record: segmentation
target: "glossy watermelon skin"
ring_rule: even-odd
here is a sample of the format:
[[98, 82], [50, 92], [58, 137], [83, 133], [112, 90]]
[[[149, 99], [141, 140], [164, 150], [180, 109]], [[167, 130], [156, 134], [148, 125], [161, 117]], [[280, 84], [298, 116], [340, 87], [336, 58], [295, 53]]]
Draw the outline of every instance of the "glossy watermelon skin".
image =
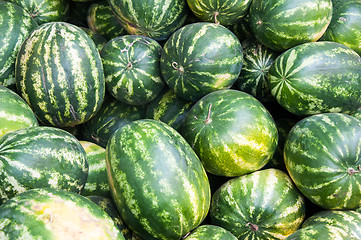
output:
[[210, 212], [211, 223], [222, 227], [229, 231], [239, 239], [252, 239], [256, 240], [275, 239], [284, 239], [288, 236], [296, 231], [301, 225], [305, 217], [305, 204], [304, 199], [286, 173], [280, 170], [274, 169], [258, 170], [250, 174], [244, 175], [230, 180], [223, 185], [213, 194]]
[[199, 159], [185, 140], [171, 127], [159, 121], [148, 119], [132, 121], [118, 129], [109, 140], [106, 150], [106, 157], [108, 174], [112, 195], [120, 215], [128, 227], [143, 239], [175, 239], [179, 239], [198, 226], [205, 218], [208, 212], [210, 204], [210, 187], [206, 173]]
[[113, 220], [121, 232], [125, 239], [126, 240], [132, 240], [132, 235], [133, 235], [131, 231], [124, 223], [120, 216], [112, 199], [102, 196], [95, 195], [91, 195], [86, 197], [95, 203], [105, 211]]
[[84, 239], [95, 240], [99, 239], [110, 240], [124, 240], [124, 238], [112, 219], [106, 212], [90, 200], [78, 194], [58, 189], [45, 188], [43, 189], [31, 189], [16, 196], [2, 205], [0, 208], [0, 233], [1, 239], [46, 239], [50, 240], [63, 239]]
[[302, 1], [294, 0], [253, 0], [250, 6], [249, 13], [249, 22], [253, 33], [258, 40], [267, 47], [276, 51], [282, 52], [290, 48], [303, 43], [317, 41], [324, 33], [331, 22], [332, 14], [332, 0], [306, 0]]
[[157, 41], [148, 37], [135, 35], [125, 35], [113, 39], [104, 46], [100, 53], [104, 69], [106, 85], [108, 92], [112, 94], [118, 100], [131, 105], [144, 105], [155, 99], [166, 85], [162, 78], [159, 64], [162, 47]]
[[109, 41], [112, 39], [126, 34], [125, 30], [119, 22], [119, 21], [112, 11], [111, 8], [107, 2], [101, 3], [96, 2], [91, 4], [88, 10], [87, 18], [86, 18], [89, 28], [105, 37]]
[[65, 0], [5, 0], [11, 2], [18, 5], [28, 12], [33, 19], [40, 25], [44, 23], [50, 22], [61, 21], [65, 21], [68, 15], [69, 7], [69, 1]]
[[86, 154], [80, 143], [75, 137], [63, 130], [52, 127], [36, 126], [15, 130], [5, 135], [0, 138], [0, 204], [14, 196], [29, 189], [48, 187], [67, 190], [76, 193], [80, 193], [85, 185], [88, 173], [88, 164], [86, 158]]
[[0, 137], [5, 134], [12, 131], [23, 128], [35, 126], [39, 125], [34, 113], [24, 100], [15, 92], [10, 89], [0, 85]]
[[27, 12], [23, 9], [15, 4], [8, 2], [0, 1], [0, 32], [2, 32], [0, 39], [0, 85], [16, 90], [15, 77], [15, 63], [18, 52], [23, 42], [26, 38], [29, 33], [39, 25], [33, 20]]
[[80, 132], [80, 138], [83, 140], [89, 141], [99, 145], [100, 146], [105, 148], [109, 139], [114, 132], [120, 127], [125, 124], [132, 121], [141, 119], [145, 118], [146, 111], [146, 107], [142, 105], [130, 105], [119, 101], [108, 94], [105, 98], [104, 102], [98, 112], [88, 121], [80, 125], [79, 124]]
[[95, 195], [99, 196], [110, 197], [110, 190], [107, 173], [106, 167], [105, 154], [105, 148], [102, 147], [94, 143], [86, 141], [79, 141], [85, 151], [89, 169], [88, 174], [87, 180], [83, 189], [80, 195], [87, 196]]
[[342, 229], [333, 226], [327, 225], [317, 225], [315, 226], [310, 226], [303, 228], [301, 228], [294, 233], [287, 237], [286, 240], [299, 240], [297, 239], [308, 240], [320, 239], [327, 240], [355, 240], [359, 238], [352, 238], [347, 232]]
[[321, 39], [327, 41], [331, 41], [340, 43], [345, 45], [356, 51], [360, 56], [361, 52], [361, 31], [360, 27], [361, 15], [361, 2], [357, 0], [341, 1], [343, 0], [332, 0], [333, 6], [333, 13], [331, 22]]
[[18, 91], [21, 95], [31, 107], [43, 125], [58, 127], [71, 127], [89, 120], [98, 110], [103, 102], [105, 91], [105, 84], [103, 68], [100, 56], [92, 39], [82, 30], [78, 27], [72, 24], [63, 22], [53, 22], [43, 24], [33, 31], [24, 42], [21, 47], [16, 63], [16, 83]]
[[166, 42], [163, 49], [160, 61], [161, 71], [165, 81], [172, 90], [179, 96], [187, 100], [195, 102], [207, 94], [213, 91], [230, 88], [236, 80], [241, 71], [243, 60], [242, 46], [237, 37], [228, 29], [218, 24], [202, 22], [189, 24], [176, 31]]
[[167, 124], [173, 128], [177, 130], [181, 127], [189, 111], [194, 103], [190, 101], [187, 101], [174, 93], [174, 91], [166, 87], [163, 92], [155, 99], [147, 105], [146, 118], [154, 119], [159, 120]]
[[175, 31], [182, 26], [186, 19], [187, 15], [186, 1], [182, 0], [159, 0], [161, 1], [151, 0], [142, 1], [134, 0], [108, 0], [109, 4], [112, 10], [119, 20], [120, 20], [121, 24], [130, 35], [141, 35], [146, 36], [158, 41], [165, 40]]
[[237, 80], [234, 85], [239, 89], [250, 94], [262, 102], [270, 102], [275, 101], [271, 93], [268, 80], [268, 71], [271, 65], [277, 57], [279, 53], [270, 49], [266, 47], [254, 38], [249, 38], [242, 41], [243, 53], [243, 64], [241, 72]]
[[360, 66], [361, 60], [360, 56], [353, 50], [339, 43], [325, 41], [323, 42], [304, 43], [288, 50], [278, 56], [271, 66], [268, 73], [268, 77], [270, 85], [271, 93], [281, 106], [290, 112], [296, 115], [303, 116], [326, 112], [336, 112], [351, 113], [357, 110], [361, 105], [361, 101], [360, 97], [361, 91], [361, 70]]
[[183, 239], [188, 240], [204, 240], [208, 239], [217, 240], [237, 240], [237, 238], [231, 233], [223, 228], [219, 226], [213, 225], [201, 225], [192, 231], [188, 236]]
[[197, 17], [202, 21], [207, 22], [211, 22], [229, 26], [234, 24], [240, 19], [244, 17], [248, 11], [251, 1], [252, 0], [187, 0], [188, 5], [192, 12]]
[[247, 93], [231, 89], [226, 89], [213, 92], [208, 94], [197, 102], [188, 113], [186, 119], [181, 127], [180, 132], [192, 147], [202, 162], [206, 170], [211, 173], [217, 175], [232, 177], [238, 176], [255, 171], [263, 167], [272, 157], [277, 147], [278, 135], [277, 129], [274, 121], [272, 117], [265, 107], [256, 99]]
[[350, 237], [357, 239], [361, 239], [361, 234], [360, 230], [361, 226], [361, 213], [353, 210], [327, 210], [323, 211], [317, 212], [305, 220], [302, 225], [302, 228], [309, 226], [321, 225], [325, 225], [337, 227], [347, 232]]
[[361, 122], [352, 116], [340, 113], [322, 113], [305, 118], [296, 123], [289, 133], [286, 139], [284, 149], [284, 158], [286, 167], [290, 176], [302, 193], [313, 203], [326, 209], [354, 209], [361, 205], [361, 196], [360, 185], [361, 177], [358, 173], [361, 165], [360, 153]]

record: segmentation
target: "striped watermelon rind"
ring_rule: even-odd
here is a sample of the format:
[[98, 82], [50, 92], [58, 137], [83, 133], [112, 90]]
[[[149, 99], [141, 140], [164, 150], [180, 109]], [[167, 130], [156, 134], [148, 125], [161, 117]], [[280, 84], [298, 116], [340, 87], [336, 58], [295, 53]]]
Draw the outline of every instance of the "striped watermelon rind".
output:
[[74, 126], [89, 120], [99, 109], [103, 101], [105, 93], [105, 84], [103, 68], [100, 56], [92, 39], [82, 30], [78, 27], [72, 24], [63, 22], [53, 22], [43, 24], [34, 30], [22, 44], [16, 63], [16, 83], [19, 93], [23, 97], [33, 110], [42, 124], [57, 127], [65, 127]]
[[220, 240], [237, 240], [237, 238], [231, 233], [225, 229], [219, 226], [206, 224], [198, 227], [192, 231], [189, 235], [182, 239], [189, 240], [201, 240], [205, 239]]
[[109, 140], [106, 150], [106, 157], [108, 174], [112, 195], [120, 215], [128, 227], [143, 239], [179, 239], [200, 224], [207, 215], [210, 203], [210, 187], [206, 173], [196, 154], [178, 132], [166, 124], [156, 120], [148, 119], [132, 121], [118, 129]]
[[33, 111], [21, 97], [15, 92], [10, 89], [0, 85], [0, 137], [5, 134], [9, 132], [23, 128], [37, 126], [39, 125], [36, 117]]
[[360, 142], [361, 136], [361, 122], [357, 119], [344, 113], [321, 113], [323, 114], [312, 115], [297, 122], [289, 132], [284, 145], [284, 160], [288, 173], [299, 189], [311, 202], [325, 209], [353, 209], [361, 206], [361, 191], [359, 187], [361, 183], [361, 175], [358, 173], [361, 165], [361, 161], [359, 157], [361, 154]]

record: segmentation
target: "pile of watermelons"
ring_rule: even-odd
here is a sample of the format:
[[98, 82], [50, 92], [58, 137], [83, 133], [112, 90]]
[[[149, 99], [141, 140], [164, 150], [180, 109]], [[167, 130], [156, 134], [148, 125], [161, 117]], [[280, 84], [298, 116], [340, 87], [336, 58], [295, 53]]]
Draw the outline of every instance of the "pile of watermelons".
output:
[[53, 240], [162, 239], [166, 240], [303, 239], [361, 239], [361, 57], [361, 0], [33, 0], [0, 0], [0, 240]]

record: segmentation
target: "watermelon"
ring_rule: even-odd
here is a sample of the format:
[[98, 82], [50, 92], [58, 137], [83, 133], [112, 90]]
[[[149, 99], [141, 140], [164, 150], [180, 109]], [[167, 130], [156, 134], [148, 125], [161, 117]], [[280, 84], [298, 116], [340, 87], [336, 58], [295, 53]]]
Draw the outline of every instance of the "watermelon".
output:
[[5, 134], [12, 131], [23, 128], [35, 126], [38, 126], [38, 122], [34, 113], [31, 109], [21, 97], [16, 93], [10, 89], [0, 85], [0, 137]]
[[78, 140], [73, 136], [67, 132], [58, 128], [42, 126], [36, 126], [16, 130], [3, 135], [0, 139], [0, 204], [16, 195], [29, 189], [48, 187], [67, 190], [76, 193], [80, 193], [85, 185], [88, 173], [88, 165], [85, 152]]
[[273, 169], [266, 169], [247, 174], [230, 180], [223, 185], [213, 194], [210, 212], [211, 224], [217, 225], [222, 227], [229, 231], [239, 239], [252, 239], [256, 240], [273, 239], [284, 239], [288, 236], [296, 231], [301, 225], [305, 217], [305, 205], [304, 198], [300, 193], [287, 174], [281, 170]]
[[349, 235], [346, 231], [337, 227], [330, 225], [314, 225], [316, 226], [311, 225], [304, 228], [301, 228], [286, 238], [286, 240], [313, 240], [317, 239], [328, 240], [355, 240], [360, 238], [354, 238]]
[[166, 87], [161, 94], [147, 105], [146, 118], [154, 119], [159, 120], [167, 124], [177, 130], [181, 127], [187, 114], [192, 106], [193, 106], [193, 102], [184, 100], [174, 93], [174, 91]]
[[227, 26], [235, 24], [238, 20], [245, 16], [248, 11], [251, 1], [252, 0], [187, 0], [188, 5], [191, 10], [195, 16], [199, 18], [201, 21], [218, 23], [223, 25], [227, 25]]
[[248, 93], [255, 97], [262, 102], [270, 102], [275, 101], [273, 97], [270, 90], [267, 76], [269, 68], [279, 54], [276, 52], [266, 47], [254, 38], [249, 38], [242, 41], [243, 53], [243, 63], [242, 70], [237, 80], [234, 85], [240, 90]]
[[212, 174], [232, 177], [241, 175], [255, 171], [263, 167], [272, 157], [277, 148], [278, 134], [274, 120], [267, 110], [258, 100], [247, 93], [232, 89], [220, 90], [208, 94], [201, 99], [190, 109], [184, 122], [179, 131], [192, 147], [202, 162], [206, 170]]
[[119, 22], [119, 21], [112, 11], [111, 8], [107, 2], [101, 3], [96, 2], [91, 4], [88, 10], [87, 18], [87, 23], [89, 28], [105, 37], [109, 41], [112, 39], [126, 34], [126, 32]]
[[120, 216], [112, 199], [102, 196], [95, 195], [91, 195], [86, 197], [95, 203], [109, 215], [113, 220], [121, 232], [125, 239], [126, 240], [131, 240], [133, 235], [131, 231], [124, 223]]
[[2, 33], [0, 36], [0, 85], [16, 90], [15, 77], [15, 65], [16, 57], [21, 46], [23, 42], [29, 33], [38, 26], [35, 20], [22, 8], [15, 4], [8, 2], [0, 1], [0, 32]]
[[210, 240], [208, 239], [217, 240], [237, 240], [237, 238], [231, 233], [223, 228], [219, 226], [211, 225], [201, 225], [192, 231], [188, 236], [183, 239], [188, 240]]
[[317, 212], [305, 220], [302, 225], [302, 228], [309, 226], [321, 225], [332, 226], [337, 227], [347, 232], [350, 237], [357, 239], [361, 239], [361, 213], [353, 210], [326, 210]]
[[124, 240], [124, 238], [112, 219], [108, 214], [97, 205], [90, 200], [78, 194], [59, 189], [46, 188], [42, 189], [34, 189], [21, 193], [5, 203], [0, 208], [0, 237], [5, 240], [20, 239], [39, 239], [56, 240], [63, 239], [112, 240]]
[[88, 164], [88, 168], [89, 168], [87, 180], [83, 189], [80, 195], [86, 196], [95, 195], [107, 197], [110, 197], [110, 191], [106, 167], [105, 156], [105, 148], [102, 147], [94, 143], [86, 141], [80, 141], [80, 143], [84, 149], [86, 156]]
[[44, 125], [58, 127], [65, 127], [74, 126], [89, 120], [97, 111], [100, 107], [103, 101], [105, 92], [105, 84], [103, 68], [100, 56], [92, 39], [82, 30], [78, 27], [72, 24], [63, 22], [53, 22], [43, 24], [36, 28], [23, 43], [19, 52], [16, 63], [16, 84], [20, 94], [32, 108], [39, 120]]
[[200, 225], [207, 215], [210, 204], [210, 187], [206, 173], [196, 154], [178, 132], [163, 122], [150, 119], [141, 119], [129, 123], [119, 128], [110, 139], [106, 148], [106, 158], [109, 181], [112, 195], [121, 217], [129, 228], [143, 239], [151, 240], [155, 239], [174, 240], [179, 239], [193, 229]]
[[361, 2], [358, 0], [350, 0], [346, 1], [342, 0], [332, 0], [333, 7], [332, 18], [331, 22], [321, 39], [327, 41], [331, 41], [340, 43], [345, 45], [356, 51], [360, 56], [361, 52], [361, 29], [360, 25], [361, 19]]
[[34, 20], [40, 25], [44, 23], [50, 22], [61, 21], [65, 21], [68, 15], [69, 7], [69, 0], [5, 0], [11, 2], [18, 5], [27, 11]]
[[126, 31], [131, 35], [141, 35], [146, 36], [158, 41], [165, 40], [184, 23], [187, 17], [187, 5], [185, 0], [149, 0], [145, 1], [133, 0], [108, 0], [109, 4], [112, 10]]
[[280, 105], [295, 115], [306, 116], [319, 113], [330, 112], [334, 112], [351, 113], [357, 110], [361, 105], [361, 67], [360, 69], [361, 60], [360, 56], [353, 50], [339, 43], [323, 41], [301, 44], [286, 51], [276, 58], [269, 69], [268, 76], [271, 93]]
[[276, 51], [282, 52], [290, 48], [303, 43], [317, 41], [324, 33], [331, 22], [332, 14], [332, 0], [305, 0], [301, 1], [297, 0], [252, 0], [249, 11], [249, 22], [253, 33], [258, 40], [267, 47]]
[[155, 99], [161, 92], [165, 85], [161, 75], [159, 63], [162, 48], [158, 42], [148, 37], [135, 35], [125, 35], [113, 39], [104, 46], [100, 53], [104, 69], [107, 90], [118, 100], [131, 105], [144, 105]]
[[98, 51], [100, 52], [101, 50], [107, 42], [107, 40], [100, 33], [96, 32], [89, 28], [83, 27], [80, 28], [89, 35], [94, 42]]
[[107, 94], [103, 104], [97, 113], [88, 121], [80, 125], [78, 125], [80, 129], [79, 139], [80, 139], [92, 142], [100, 146], [105, 148], [109, 139], [114, 132], [120, 127], [128, 122], [136, 120], [145, 118], [146, 107], [142, 105], [131, 105], [121, 102], [114, 98], [109, 94]]
[[237, 37], [228, 29], [218, 24], [203, 22], [196, 22], [198, 23], [189, 24], [176, 31], [166, 42], [163, 49], [160, 61], [161, 71], [165, 81], [172, 90], [179, 96], [187, 100], [195, 102], [208, 93], [218, 90], [230, 88], [237, 79], [241, 71], [243, 60], [242, 46]]
[[288, 173], [299, 189], [311, 202], [325, 209], [353, 209], [361, 206], [361, 191], [360, 187], [361, 181], [360, 169], [361, 165], [361, 122], [357, 119], [351, 116], [341, 113], [321, 113], [304, 118], [295, 124], [288, 134], [284, 147], [284, 157], [285, 163]]

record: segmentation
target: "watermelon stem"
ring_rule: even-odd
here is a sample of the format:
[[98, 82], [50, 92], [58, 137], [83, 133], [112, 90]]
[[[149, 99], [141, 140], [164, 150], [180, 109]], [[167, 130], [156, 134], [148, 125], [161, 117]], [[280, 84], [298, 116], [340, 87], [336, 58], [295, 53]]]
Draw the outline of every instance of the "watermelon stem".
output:
[[178, 70], [181, 74], [185, 71], [184, 70], [183, 66], [180, 66], [178, 69], [178, 63], [174, 62], [172, 62], [172, 67], [176, 70]]
[[127, 67], [128, 71], [129, 70], [132, 68], [132, 64], [133, 63], [129, 62], [126, 67]]
[[215, 11], [217, 12], [214, 12], [214, 14], [215, 24], [219, 25], [220, 23], [217, 19], [218, 14], [219, 16], [219, 12]]
[[208, 110], [208, 114], [206, 120], [203, 122], [206, 124], [210, 124], [212, 121], [211, 117], [210, 119], [211, 111], [212, 104], [211, 103]]
[[348, 174], [352, 175], [351, 176], [356, 173], [361, 172], [361, 165], [359, 165], [358, 168], [358, 170], [356, 170], [353, 168], [348, 168], [347, 170]]
[[259, 229], [259, 227], [257, 225], [250, 222], [249, 221], [246, 225], [246, 226], [250, 226], [251, 231], [258, 231]]

